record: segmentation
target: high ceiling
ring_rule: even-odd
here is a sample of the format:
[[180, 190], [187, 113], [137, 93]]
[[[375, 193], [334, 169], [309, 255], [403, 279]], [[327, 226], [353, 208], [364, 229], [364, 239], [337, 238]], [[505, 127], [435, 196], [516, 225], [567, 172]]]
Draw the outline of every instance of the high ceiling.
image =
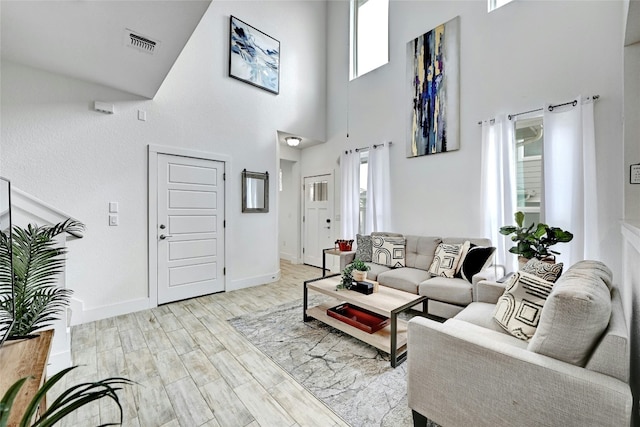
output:
[[[65, 1], [54, 1], [2, 0], [0, 4], [1, 31], [0, 46], [1, 59], [10, 61], [100, 84], [147, 98], [153, 98], [210, 4], [211, 0], [128, 1], [112, 0], [89, 1], [85, 0]], [[154, 52], [148, 52], [151, 45]]]

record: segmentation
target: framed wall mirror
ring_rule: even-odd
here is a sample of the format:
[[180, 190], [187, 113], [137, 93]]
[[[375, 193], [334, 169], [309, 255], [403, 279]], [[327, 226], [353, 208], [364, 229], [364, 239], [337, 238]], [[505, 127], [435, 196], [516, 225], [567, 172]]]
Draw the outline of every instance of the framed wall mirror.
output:
[[263, 173], [257, 172], [251, 172], [244, 169], [242, 173], [242, 213], [260, 213], [269, 212], [269, 176], [268, 172]]
[[10, 191], [10, 181], [0, 177], [0, 346], [9, 334], [15, 320], [14, 311], [14, 296], [11, 239], [11, 214]]

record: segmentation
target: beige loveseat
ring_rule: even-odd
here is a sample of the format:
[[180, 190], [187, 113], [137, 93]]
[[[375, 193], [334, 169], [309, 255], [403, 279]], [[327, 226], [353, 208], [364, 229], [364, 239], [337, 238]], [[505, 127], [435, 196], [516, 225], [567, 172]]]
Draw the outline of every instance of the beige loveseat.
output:
[[[429, 271], [436, 249], [440, 243], [451, 244], [458, 244], [467, 241], [479, 246], [491, 246], [491, 240], [484, 238], [469, 238], [403, 235], [396, 233], [373, 232], [372, 236], [404, 237], [406, 241], [405, 246], [405, 267], [393, 268], [370, 262], [365, 263], [371, 268], [367, 273], [367, 279], [378, 281], [380, 285], [402, 290], [406, 292], [427, 296], [426, 308], [428, 314], [443, 318], [449, 318], [454, 316], [470, 303], [477, 300], [477, 284], [482, 280], [495, 280], [495, 271], [493, 267], [485, 269], [473, 276], [472, 283], [461, 278], [432, 277]], [[340, 256], [340, 272], [355, 259], [356, 252], [343, 252]]]
[[611, 271], [602, 263], [594, 261], [581, 261], [567, 270], [554, 285], [542, 308], [537, 329], [528, 343], [505, 332], [492, 318], [497, 296], [505, 289], [498, 283], [480, 282], [481, 295], [492, 296], [490, 300], [474, 302], [453, 318], [441, 323], [415, 316], [409, 323], [408, 340], [408, 403], [413, 412], [415, 426], [425, 426], [428, 419], [445, 427], [466, 426], [621, 426], [630, 426], [633, 397], [628, 384], [630, 363], [629, 339], [619, 293], [612, 285]]

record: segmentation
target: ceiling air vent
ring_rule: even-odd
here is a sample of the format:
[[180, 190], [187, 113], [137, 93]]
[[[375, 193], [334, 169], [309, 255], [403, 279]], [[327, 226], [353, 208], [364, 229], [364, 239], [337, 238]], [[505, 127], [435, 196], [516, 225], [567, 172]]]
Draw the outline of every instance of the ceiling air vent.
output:
[[159, 47], [160, 42], [158, 40], [154, 40], [149, 37], [144, 36], [129, 29], [125, 29], [125, 45], [134, 49], [150, 54], [154, 54]]

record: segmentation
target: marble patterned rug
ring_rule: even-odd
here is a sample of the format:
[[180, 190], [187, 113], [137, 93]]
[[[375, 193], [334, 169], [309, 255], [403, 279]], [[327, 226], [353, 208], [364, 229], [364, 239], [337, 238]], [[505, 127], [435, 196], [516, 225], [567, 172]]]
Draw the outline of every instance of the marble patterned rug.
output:
[[[391, 426], [395, 427], [412, 426], [411, 412], [407, 405], [406, 386], [406, 362], [393, 369], [390, 365], [388, 355], [366, 344], [316, 320], [303, 323], [301, 302], [281, 305], [268, 310], [238, 317], [229, 320], [230, 324], [245, 336], [248, 340], [285, 370], [297, 381], [352, 426]], [[319, 303], [310, 298], [310, 306]]]

